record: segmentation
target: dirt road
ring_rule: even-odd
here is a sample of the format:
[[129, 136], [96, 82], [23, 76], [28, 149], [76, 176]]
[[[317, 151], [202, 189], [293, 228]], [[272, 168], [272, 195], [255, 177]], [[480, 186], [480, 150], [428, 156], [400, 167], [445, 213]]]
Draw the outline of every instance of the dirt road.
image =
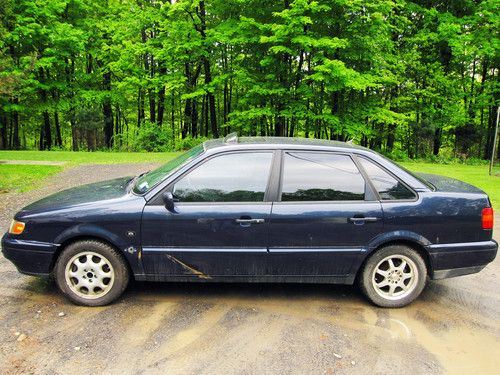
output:
[[[72, 305], [59, 294], [54, 284], [45, 280], [19, 274], [11, 263], [0, 256], [0, 369], [2, 374], [32, 373], [41, 374], [198, 374], [310, 374], [399, 374], [441, 374], [497, 374], [500, 366], [500, 257], [479, 274], [430, 283], [419, 299], [407, 308], [393, 310], [377, 308], [369, 304], [355, 287], [319, 285], [282, 285], [133, 283], [122, 299], [110, 306], [99, 308], [85, 308]], [[3, 233], [15, 211], [27, 203], [51, 192], [82, 183], [138, 173], [150, 169], [152, 165], [82, 166], [68, 170], [50, 180], [45, 188], [25, 194], [0, 194], [0, 228]], [[496, 218], [496, 240], [500, 239], [500, 217]]]

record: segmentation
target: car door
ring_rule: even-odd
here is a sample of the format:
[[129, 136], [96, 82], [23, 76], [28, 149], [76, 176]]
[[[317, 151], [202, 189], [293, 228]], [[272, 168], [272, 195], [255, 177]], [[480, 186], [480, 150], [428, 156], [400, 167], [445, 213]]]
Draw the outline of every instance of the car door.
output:
[[383, 217], [381, 206], [373, 190], [350, 155], [330, 152], [291, 151], [283, 151], [279, 200], [273, 204], [269, 242], [270, 272], [275, 275], [282, 275], [286, 276], [343, 277], [349, 274], [354, 260], [363, 252], [370, 241], [382, 231]]
[[154, 199], [144, 207], [142, 224], [143, 264], [147, 275], [186, 276], [204, 278], [211, 278], [217, 276], [242, 276], [263, 274], [265, 270], [269, 224], [272, 203], [267, 200], [267, 193], [273, 161], [274, 151], [265, 150], [222, 153], [205, 159], [168, 186], [165, 190], [172, 193], [176, 201], [173, 211], [167, 210], [161, 199]]

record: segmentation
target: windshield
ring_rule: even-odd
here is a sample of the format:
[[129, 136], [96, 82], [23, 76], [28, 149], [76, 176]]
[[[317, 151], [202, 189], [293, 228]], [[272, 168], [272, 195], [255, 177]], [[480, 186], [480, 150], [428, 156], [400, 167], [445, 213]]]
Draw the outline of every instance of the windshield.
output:
[[134, 185], [133, 191], [138, 194], [143, 194], [150, 190], [150, 189], [161, 181], [172, 172], [177, 169], [186, 162], [194, 158], [203, 153], [204, 149], [203, 144], [197, 146], [182, 154], [156, 169], [138, 177]]

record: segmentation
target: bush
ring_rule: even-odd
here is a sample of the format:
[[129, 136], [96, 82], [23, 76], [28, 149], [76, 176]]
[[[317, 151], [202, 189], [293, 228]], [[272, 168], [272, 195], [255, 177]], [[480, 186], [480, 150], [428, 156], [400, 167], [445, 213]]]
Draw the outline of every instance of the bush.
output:
[[207, 140], [207, 137], [192, 138], [188, 136], [184, 139], [174, 139], [171, 128], [167, 127], [160, 127], [156, 124], [148, 122], [144, 122], [140, 127], [118, 135], [114, 136], [114, 145], [113, 149], [117, 151], [146, 152], [161, 152], [180, 151], [189, 149]]
[[144, 122], [139, 128], [125, 132], [122, 134], [115, 136], [114, 141], [114, 149], [121, 151], [133, 151], [138, 152], [142, 151], [151, 152], [158, 152], [173, 151], [173, 140], [172, 133], [170, 128], [161, 128], [156, 124], [148, 122]]
[[410, 160], [406, 152], [402, 150], [396, 149], [395, 149], [391, 152], [382, 152], [383, 155], [395, 161], [402, 161], [400, 162], [408, 161]]
[[209, 139], [205, 137], [193, 138], [192, 138], [188, 136], [188, 137], [176, 141], [174, 149], [176, 151], [181, 151], [190, 149], [196, 146], [201, 143], [202, 143]]

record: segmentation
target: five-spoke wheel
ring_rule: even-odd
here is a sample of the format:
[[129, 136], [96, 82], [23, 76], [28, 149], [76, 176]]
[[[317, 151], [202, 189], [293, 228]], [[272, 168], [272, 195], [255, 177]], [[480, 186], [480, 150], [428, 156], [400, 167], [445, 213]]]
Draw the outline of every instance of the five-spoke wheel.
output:
[[427, 274], [426, 266], [424, 261], [417, 251], [408, 247], [400, 245], [391, 245], [378, 250], [368, 259], [363, 268], [359, 279], [361, 288], [367, 297], [375, 304], [382, 307], [401, 307], [408, 304], [418, 297], [425, 285]]

